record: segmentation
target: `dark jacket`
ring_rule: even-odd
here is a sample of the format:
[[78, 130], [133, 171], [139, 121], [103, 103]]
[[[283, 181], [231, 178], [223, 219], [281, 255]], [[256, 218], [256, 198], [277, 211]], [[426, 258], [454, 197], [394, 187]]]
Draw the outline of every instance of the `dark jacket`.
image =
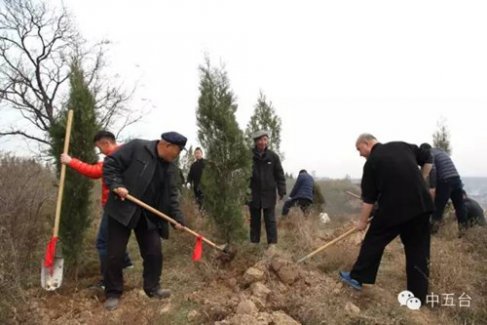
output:
[[404, 142], [391, 142], [384, 144], [377, 143], [373, 148], [365, 164], [361, 183], [362, 191], [362, 198], [365, 203], [373, 204], [378, 201], [378, 209], [372, 222], [378, 222], [384, 226], [394, 226], [408, 221], [420, 215], [433, 212], [434, 206], [425, 181], [418, 166], [422, 166], [426, 163], [432, 163], [432, 158], [429, 151], [419, 149], [416, 145], [408, 144]]
[[[158, 141], [151, 141], [136, 139], [126, 144], [114, 153], [105, 158], [103, 172], [104, 180], [111, 191], [104, 211], [111, 217], [118, 221], [123, 225], [128, 226], [131, 220], [141, 208], [127, 200], [122, 201], [113, 193], [113, 189], [120, 187], [128, 188], [129, 194], [140, 199], [146, 191], [154, 176], [159, 159], [156, 153], [156, 148]], [[155, 208], [163, 212], [180, 223], [184, 225], [184, 218], [179, 208], [178, 193], [177, 185], [178, 169], [175, 164], [169, 163], [164, 176], [163, 188], [160, 189], [162, 193], [160, 197], [160, 201]], [[162, 238], [168, 238], [168, 223], [158, 217], [147, 211], [146, 214], [150, 220], [158, 226]]]
[[252, 194], [252, 199], [249, 206], [256, 208], [267, 208], [274, 207], [277, 199], [276, 190], [281, 197], [286, 194], [286, 186], [284, 172], [278, 155], [267, 148], [261, 156], [256, 147], [253, 151], [253, 165], [250, 186]]
[[289, 196], [293, 199], [309, 199], [313, 203], [313, 194], [314, 182], [313, 177], [306, 172], [301, 172], [298, 177]]
[[187, 182], [191, 183], [193, 187], [194, 188], [199, 190], [202, 175], [205, 164], [205, 160], [202, 158], [192, 163], [190, 170], [187, 177]]
[[485, 226], [486, 222], [484, 212], [482, 208], [477, 201], [474, 200], [468, 197], [464, 198], [464, 202], [467, 212], [467, 219], [470, 225], [478, 225]]

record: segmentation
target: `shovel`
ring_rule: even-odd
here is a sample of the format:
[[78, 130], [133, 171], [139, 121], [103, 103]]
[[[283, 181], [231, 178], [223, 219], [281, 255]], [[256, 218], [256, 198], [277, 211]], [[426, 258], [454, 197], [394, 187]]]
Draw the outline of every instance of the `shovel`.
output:
[[[44, 259], [41, 270], [41, 285], [43, 289], [50, 291], [55, 290], [61, 286], [63, 275], [63, 268], [64, 262], [61, 250], [56, 248], [58, 237], [60, 218], [66, 170], [66, 165], [61, 164], [61, 168], [60, 179], [57, 198], [54, 228], [52, 237], [48, 243]], [[73, 110], [69, 110], [68, 113], [63, 153], [67, 154], [68, 152], [73, 115]]]
[[[224, 244], [222, 245], [218, 245], [209, 240], [196, 232], [185, 226], [181, 225], [183, 230], [189, 233], [194, 236], [199, 240], [203, 241], [212, 247], [224, 253], [226, 256], [220, 259], [228, 261], [234, 258], [235, 253], [230, 250], [228, 245]], [[174, 225], [180, 224], [170, 217], [140, 200], [129, 194], [125, 198], [139, 206], [144, 208], [149, 211], [161, 218]]]
[[329, 247], [347, 237], [357, 231], [357, 229], [354, 225], [354, 227], [350, 229], [341, 235], [324, 245], [318, 248], [309, 254], [303, 257], [296, 262], [300, 263], [309, 258], [313, 256], [323, 250]]
[[[354, 225], [354, 227], [350, 229], [341, 235], [324, 245], [318, 248], [309, 254], [303, 257], [296, 262], [300, 263], [327, 248], [342, 240], [352, 234], [358, 231], [358, 230]], [[373, 219], [372, 217], [368, 219], [368, 223], [371, 223], [369, 222]]]

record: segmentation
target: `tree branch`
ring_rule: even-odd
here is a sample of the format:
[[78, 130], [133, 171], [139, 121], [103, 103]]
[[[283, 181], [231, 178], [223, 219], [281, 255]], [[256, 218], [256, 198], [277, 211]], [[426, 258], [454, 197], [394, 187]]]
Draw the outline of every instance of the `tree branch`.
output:
[[0, 132], [0, 136], [13, 136], [18, 135], [22, 136], [31, 140], [34, 140], [48, 145], [51, 144], [47, 141], [38, 137], [34, 136], [28, 134], [23, 131], [17, 130], [12, 130], [14, 131]]

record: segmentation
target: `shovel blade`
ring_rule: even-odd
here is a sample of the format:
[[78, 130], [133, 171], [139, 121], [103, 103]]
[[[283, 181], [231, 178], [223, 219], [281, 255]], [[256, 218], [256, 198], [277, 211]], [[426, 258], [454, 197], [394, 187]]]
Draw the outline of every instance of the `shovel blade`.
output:
[[63, 273], [64, 259], [61, 257], [56, 257], [53, 264], [52, 268], [47, 267], [46, 268], [42, 262], [41, 275], [41, 284], [42, 288], [48, 291], [52, 291], [55, 290], [61, 286], [63, 277]]

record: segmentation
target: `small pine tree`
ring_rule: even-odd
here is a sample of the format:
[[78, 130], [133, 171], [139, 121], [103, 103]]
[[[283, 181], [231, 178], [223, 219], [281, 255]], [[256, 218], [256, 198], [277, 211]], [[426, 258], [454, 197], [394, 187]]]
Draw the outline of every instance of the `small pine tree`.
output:
[[251, 117], [246, 129], [246, 139], [249, 147], [253, 147], [254, 143], [252, 137], [253, 133], [259, 130], [265, 130], [269, 132], [269, 148], [277, 153], [283, 161], [283, 154], [280, 150], [281, 134], [281, 124], [282, 126], [281, 118], [276, 113], [270, 101], [268, 102], [265, 96], [261, 90], [253, 114]]
[[204, 208], [213, 219], [222, 237], [229, 243], [242, 238], [246, 235], [243, 223], [242, 205], [245, 199], [251, 164], [250, 153], [245, 143], [244, 135], [237, 122], [235, 116], [237, 108], [234, 95], [230, 89], [229, 81], [223, 68], [218, 69], [212, 68], [208, 59], [206, 59], [206, 66], [200, 66], [200, 93], [197, 111], [198, 138], [203, 147], [206, 148], [206, 160], [205, 171], [202, 176], [202, 190], [205, 196]]
[[[66, 264], [76, 268], [79, 264], [85, 233], [91, 223], [90, 212], [90, 194], [93, 184], [92, 180], [72, 170], [67, 168], [60, 223], [60, 237], [62, 241], [62, 248]], [[67, 107], [74, 110], [74, 114], [69, 151], [70, 155], [88, 162], [96, 162], [97, 158], [92, 140], [95, 134], [100, 128], [97, 122], [95, 107], [95, 100], [85, 81], [79, 62], [75, 60], [71, 65], [70, 88], [70, 93]], [[51, 147], [51, 152], [56, 162], [57, 170], [60, 171], [60, 155], [63, 151], [66, 122], [66, 109], [50, 129]]]
[[446, 125], [446, 120], [443, 118], [438, 121], [437, 125], [438, 129], [433, 135], [433, 147], [438, 148], [444, 151], [450, 155], [451, 155], [452, 150], [450, 142], [450, 133]]

